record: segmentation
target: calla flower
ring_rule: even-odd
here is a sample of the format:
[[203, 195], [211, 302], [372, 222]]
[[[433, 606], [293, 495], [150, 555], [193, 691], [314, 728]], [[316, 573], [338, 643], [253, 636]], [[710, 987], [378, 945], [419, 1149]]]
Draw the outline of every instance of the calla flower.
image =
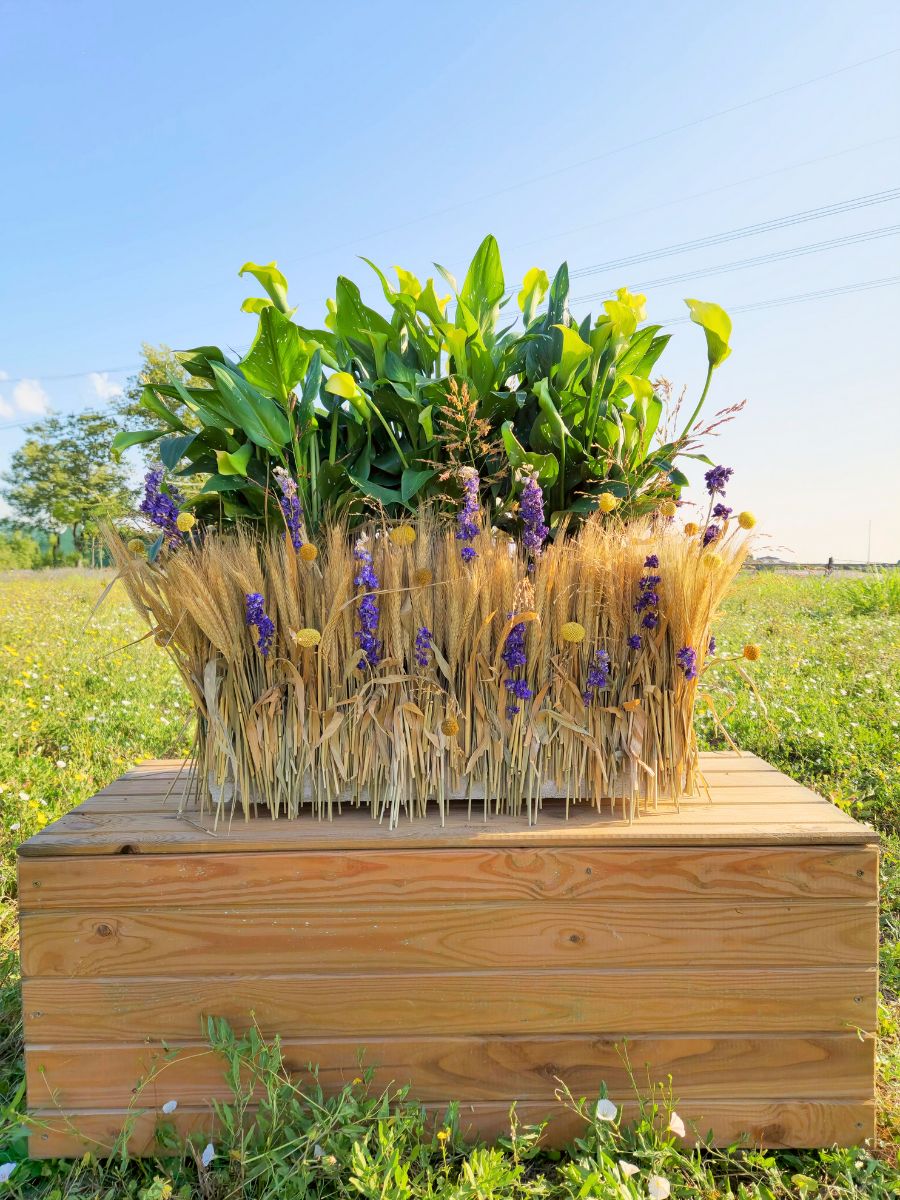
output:
[[595, 1115], [597, 1119], [610, 1122], [615, 1121], [618, 1111], [617, 1106], [610, 1099], [603, 1097], [598, 1100], [595, 1111]]
[[680, 1137], [684, 1137], [686, 1132], [685, 1123], [674, 1110], [671, 1114], [668, 1125], [668, 1130]]

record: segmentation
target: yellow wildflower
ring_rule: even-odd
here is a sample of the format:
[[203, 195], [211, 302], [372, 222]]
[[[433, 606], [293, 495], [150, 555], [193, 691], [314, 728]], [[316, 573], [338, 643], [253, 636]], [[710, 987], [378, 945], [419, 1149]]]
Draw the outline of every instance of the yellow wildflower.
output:
[[134, 538], [128, 541], [127, 546], [128, 551], [133, 554], [144, 554], [146, 551], [146, 547], [144, 541], [139, 538]]
[[321, 634], [317, 629], [308, 627], [298, 630], [292, 634], [292, 638], [297, 645], [305, 649], [310, 649], [318, 646], [321, 640]]
[[684, 532], [686, 536], [691, 537], [695, 536], [699, 531], [699, 526], [693, 522], [687, 522], [684, 527]]
[[703, 555], [701, 561], [705, 568], [711, 571], [722, 566], [723, 562], [722, 556], [716, 552], [712, 551]]
[[305, 562], [312, 562], [316, 560], [318, 556], [318, 550], [316, 546], [311, 543], [305, 543], [300, 547], [299, 554], [300, 559]]
[[675, 516], [677, 512], [677, 503], [673, 500], [669, 499], [664, 501], [660, 506], [659, 511], [662, 516], [667, 518], [671, 518]]
[[749, 661], [754, 662], [758, 660], [761, 656], [761, 647], [757, 644], [746, 644], [743, 649], [743, 657]]
[[448, 737], [453, 737], [457, 735], [459, 731], [459, 725], [457, 720], [452, 716], [447, 716], [442, 722], [440, 727], [443, 734]]
[[416, 531], [411, 525], [402, 525], [392, 528], [390, 531], [389, 536], [392, 543], [398, 546], [410, 546], [416, 541]]
[[752, 512], [744, 511], [739, 514], [737, 519], [739, 525], [742, 529], [749, 530], [755, 526], [756, 522], [756, 517]]
[[579, 643], [584, 640], [586, 633], [584, 626], [577, 622], [569, 621], [564, 624], [561, 628], [561, 636], [563, 641], [569, 643]]
[[612, 493], [604, 492], [599, 496], [598, 505], [600, 511], [606, 514], [611, 512], [618, 506], [618, 499]]
[[189, 532], [196, 525], [196, 518], [192, 513], [186, 512], [181, 512], [176, 519], [176, 525], [179, 531], [183, 533]]
[[449, 1131], [441, 1129], [437, 1134], [437, 1139], [442, 1143], [448, 1140], [449, 1136]]

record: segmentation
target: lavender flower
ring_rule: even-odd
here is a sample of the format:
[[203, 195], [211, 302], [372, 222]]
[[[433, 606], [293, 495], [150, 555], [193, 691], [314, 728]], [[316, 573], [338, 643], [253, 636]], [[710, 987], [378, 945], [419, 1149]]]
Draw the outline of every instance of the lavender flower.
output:
[[715, 654], [716, 650], [716, 641], [715, 636], [711, 636], [709, 640], [708, 647], [708, 652], [710, 655]]
[[264, 597], [259, 593], [248, 593], [245, 598], [246, 614], [245, 621], [248, 626], [256, 628], [258, 637], [257, 647], [262, 657], [267, 657], [271, 648], [275, 633], [274, 623], [266, 613], [264, 607]]
[[299, 550], [303, 543], [301, 533], [303, 518], [303, 512], [298, 493], [297, 483], [293, 478], [284, 468], [276, 467], [273, 472], [282, 494], [279, 500], [279, 505], [284, 516], [286, 527], [286, 535], [290, 537], [294, 549]]
[[183, 540], [181, 531], [176, 527], [179, 514], [179, 506], [183, 501], [183, 497], [174, 486], [167, 484], [165, 492], [161, 490], [164, 470], [160, 467], [147, 473], [145, 480], [145, 494], [139, 510], [149, 517], [150, 521], [163, 531], [166, 541], [171, 545], [177, 545]]
[[645, 558], [644, 567], [652, 569], [659, 567], [659, 557], [655, 554], [651, 554]]
[[585, 690], [582, 695], [585, 705], [589, 706], [595, 697], [597, 691], [605, 689], [609, 683], [609, 672], [610, 662], [608, 653], [603, 649], [596, 649], [588, 670]]
[[682, 670], [686, 680], [691, 680], [697, 677], [698, 672], [696, 665], [696, 651], [691, 647], [685, 644], [676, 654], [676, 662]]
[[423, 667], [428, 667], [430, 660], [430, 653], [432, 649], [433, 635], [427, 628], [423, 626], [418, 629], [415, 641], [415, 660], [418, 666]]
[[[474, 468], [464, 468], [460, 473], [463, 483], [464, 494], [463, 503], [457, 515], [457, 523], [456, 540], [470, 542], [479, 534], [478, 518], [479, 514], [478, 494], [479, 490], [479, 477]], [[465, 546], [460, 553], [463, 561], [469, 563], [477, 556], [476, 551], [470, 546]]]
[[[514, 625], [507, 636], [501, 657], [510, 673], [527, 666], [525, 647], [526, 626], [523, 621]], [[524, 679], [517, 679], [511, 676], [504, 681], [504, 685], [511, 697], [524, 701], [530, 699], [534, 694]], [[506, 709], [506, 717], [512, 717], [521, 710], [517, 704], [510, 703]]]
[[378, 578], [374, 571], [372, 556], [359, 541], [354, 551], [354, 558], [361, 564], [353, 581], [356, 587], [366, 589], [358, 601], [357, 614], [360, 628], [354, 634], [369, 666], [374, 669], [380, 663], [382, 644], [376, 636], [379, 622], [379, 608], [371, 591], [379, 586]]
[[723, 466], [719, 465], [712, 468], [705, 473], [705, 479], [707, 490], [710, 496], [714, 496], [718, 493], [724, 494], [725, 487], [733, 473], [733, 468]]
[[721, 532], [719, 526], [710, 523], [705, 529], [703, 537], [703, 546], [705, 547], [718, 538]]
[[658, 627], [660, 620], [658, 613], [654, 612], [648, 612], [643, 617], [641, 623], [643, 627], [649, 630], [652, 630]]
[[628, 645], [631, 650], [640, 650], [642, 647], [642, 638], [640, 634], [633, 634], [628, 639]]
[[717, 518], [727, 521], [730, 517], [732, 515], [733, 509], [721, 503], [717, 503], [712, 510], [712, 515]]
[[[638, 584], [639, 592], [637, 600], [633, 603], [633, 610], [638, 614], [643, 614], [641, 622], [642, 627], [648, 630], [656, 628], [659, 623], [658, 609], [660, 600], [659, 594], [656, 590], [657, 585], [661, 582], [661, 576], [657, 574], [647, 574], [640, 578]], [[642, 649], [643, 640], [640, 634], [634, 634], [628, 640], [628, 647], [634, 650]], [[647, 556], [644, 564], [645, 568], [653, 569], [659, 566], [659, 557], [654, 553]]]
[[544, 499], [542, 490], [534, 473], [530, 471], [522, 491], [520, 509], [524, 528], [523, 543], [527, 552], [535, 559], [540, 555], [543, 543], [548, 536], [549, 530], [544, 521]]

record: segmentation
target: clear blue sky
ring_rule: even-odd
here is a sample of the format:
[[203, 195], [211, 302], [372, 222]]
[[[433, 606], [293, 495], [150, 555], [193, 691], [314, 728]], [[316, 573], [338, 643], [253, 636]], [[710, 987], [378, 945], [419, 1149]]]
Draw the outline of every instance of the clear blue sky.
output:
[[[893, 0], [648, 4], [494, 2], [436, 5], [192, 2], [125, 5], [78, 0], [0, 2], [0, 230], [0, 371], [0, 467], [23, 435], [18, 424], [46, 405], [59, 412], [89, 407], [122, 383], [144, 340], [179, 347], [212, 342], [243, 349], [252, 333], [252, 319], [238, 310], [249, 289], [236, 275], [241, 262], [279, 260], [303, 321], [320, 322], [337, 273], [367, 279], [359, 254], [426, 274], [433, 258], [461, 273], [484, 232], [498, 236], [511, 283], [533, 265], [581, 268], [900, 186], [900, 53], [798, 88], [794, 86], [900, 47], [900, 6]], [[801, 558], [864, 557], [870, 520], [873, 559], [900, 559], [900, 374], [896, 360], [900, 286], [735, 313], [734, 352], [716, 377], [713, 408], [748, 398], [748, 409], [724, 431], [712, 454], [737, 468], [729, 498], [756, 511], [773, 544]], [[728, 308], [900, 275], [900, 237], [896, 235], [648, 290], [650, 317], [679, 317], [684, 295], [716, 300]], [[572, 289], [576, 296], [900, 224], [897, 200], [584, 279]], [[663, 363], [668, 377], [696, 391], [705, 362], [701, 331], [680, 323]]]

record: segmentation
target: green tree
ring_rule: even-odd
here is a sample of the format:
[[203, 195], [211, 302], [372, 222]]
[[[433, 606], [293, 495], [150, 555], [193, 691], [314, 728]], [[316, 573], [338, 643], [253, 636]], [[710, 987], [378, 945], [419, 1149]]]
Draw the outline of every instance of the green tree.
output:
[[[113, 401], [113, 408], [119, 418], [120, 428], [126, 431], [134, 431], [146, 428], [148, 421], [147, 410], [142, 401], [145, 387], [171, 384], [174, 379], [183, 384], [189, 383], [194, 387], [206, 385], [206, 381], [191, 379], [173, 350], [165, 344], [155, 345], [144, 342], [141, 347], [142, 364], [137, 373], [127, 380], [120, 396]], [[200, 429], [200, 422], [177, 397], [170, 401], [170, 409], [188, 429]], [[157, 446], [144, 444], [136, 447], [144, 461], [149, 464], [157, 459], [159, 452]]]
[[71, 530], [76, 552], [82, 554], [86, 535], [102, 518], [113, 518], [131, 511], [134, 501], [134, 490], [129, 486], [127, 466], [113, 460], [110, 449], [112, 439], [121, 427], [114, 417], [103, 412], [90, 411], [62, 416], [51, 416], [28, 427], [24, 444], [13, 455], [8, 471], [4, 473], [2, 492], [17, 518], [58, 533], [65, 529]]

